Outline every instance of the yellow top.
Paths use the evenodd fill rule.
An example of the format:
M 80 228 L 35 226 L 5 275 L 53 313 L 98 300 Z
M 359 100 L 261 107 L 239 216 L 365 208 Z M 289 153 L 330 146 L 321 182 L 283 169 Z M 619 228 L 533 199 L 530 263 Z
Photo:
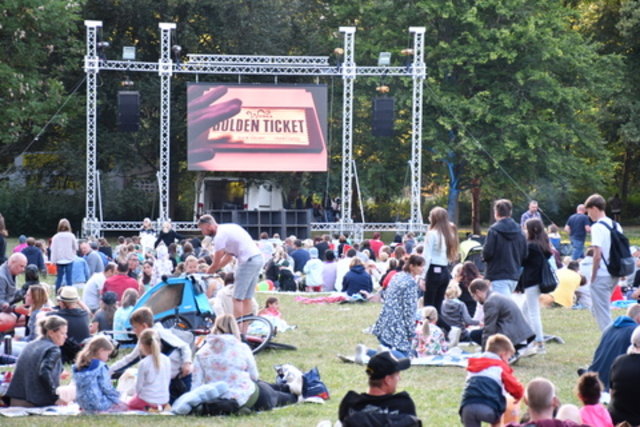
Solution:
M 555 291 L 550 294 L 554 299 L 555 302 L 565 307 L 569 308 L 573 306 L 575 290 L 579 288 L 581 280 L 580 274 L 567 268 L 563 268 L 556 271 L 559 281 L 559 283 Z

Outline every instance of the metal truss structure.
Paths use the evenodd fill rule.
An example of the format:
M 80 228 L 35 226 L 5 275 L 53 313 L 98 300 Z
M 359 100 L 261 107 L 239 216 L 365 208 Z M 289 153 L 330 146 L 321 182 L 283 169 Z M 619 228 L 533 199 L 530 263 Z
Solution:
M 151 72 L 158 73 L 161 82 L 160 105 L 160 143 L 158 180 L 159 192 L 159 210 L 158 225 L 169 220 L 170 112 L 171 77 L 176 73 L 290 76 L 331 76 L 342 77 L 344 86 L 343 103 L 342 182 L 340 221 L 335 223 L 313 223 L 312 231 L 335 231 L 351 233 L 357 238 L 365 231 L 388 230 L 424 232 L 420 205 L 422 134 L 422 109 L 423 85 L 426 74 L 424 59 L 424 27 L 412 27 L 408 30 L 414 35 L 413 62 L 404 67 L 378 66 L 357 66 L 354 59 L 355 27 L 339 27 L 344 36 L 344 56 L 341 63 L 330 65 L 329 57 L 309 56 L 261 56 L 189 54 L 185 63 L 171 61 L 171 36 L 176 27 L 175 23 L 160 23 L 161 41 L 161 52 L 158 62 L 147 62 L 124 60 L 107 60 L 98 56 L 98 29 L 102 27 L 102 21 L 85 21 L 87 46 L 84 67 L 87 78 L 87 117 L 86 214 L 83 222 L 82 235 L 96 237 L 105 231 L 137 231 L 140 227 L 140 221 L 106 221 L 96 216 L 100 197 L 98 193 L 97 148 L 97 75 L 101 71 Z M 352 128 L 354 82 L 357 76 L 411 77 L 413 81 L 412 118 L 412 144 L 410 165 L 411 177 L 411 214 L 409 223 L 374 224 L 370 223 L 353 223 L 351 202 L 354 174 Z M 174 222 L 174 228 L 183 231 L 198 230 L 194 222 Z

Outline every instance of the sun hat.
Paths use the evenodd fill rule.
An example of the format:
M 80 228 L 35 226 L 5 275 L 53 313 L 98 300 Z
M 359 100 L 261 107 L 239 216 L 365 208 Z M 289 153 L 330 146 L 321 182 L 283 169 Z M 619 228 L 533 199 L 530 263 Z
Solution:
M 59 294 L 57 298 L 59 301 L 66 302 L 77 302 L 79 299 L 78 291 L 72 286 L 63 286 L 60 290 Z

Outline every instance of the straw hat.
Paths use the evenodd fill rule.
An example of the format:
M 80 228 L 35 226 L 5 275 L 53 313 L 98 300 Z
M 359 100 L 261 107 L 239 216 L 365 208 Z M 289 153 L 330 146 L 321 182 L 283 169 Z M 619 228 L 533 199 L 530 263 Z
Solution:
M 79 298 L 78 292 L 75 287 L 69 286 L 65 286 L 60 289 L 60 290 L 59 294 L 57 298 L 59 301 L 66 302 L 76 302 L 80 299 Z

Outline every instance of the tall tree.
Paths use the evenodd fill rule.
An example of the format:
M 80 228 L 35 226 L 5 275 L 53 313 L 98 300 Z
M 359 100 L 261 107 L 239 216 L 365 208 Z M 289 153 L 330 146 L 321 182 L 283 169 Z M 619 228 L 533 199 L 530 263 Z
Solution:
M 81 74 L 68 72 L 79 63 L 82 54 L 81 45 L 74 36 L 79 23 L 81 2 L 70 2 L 66 0 L 4 0 L 0 6 L 0 48 L 4 55 L 0 63 L 0 98 L 3 107 L 0 111 L 0 156 L 4 157 L 2 165 L 13 162 L 13 157 L 22 152 L 30 142 L 31 150 L 40 149 L 53 139 L 61 139 L 70 135 L 61 135 L 63 128 L 80 113 L 75 97 L 58 115 L 54 114 L 65 100 L 67 93 L 72 90 L 74 79 Z M 33 140 L 50 120 L 51 128 L 37 141 Z
M 426 47 L 428 74 L 425 107 L 425 165 L 429 160 L 442 161 L 455 171 L 459 190 L 478 185 L 488 194 L 523 198 L 522 193 L 534 194 L 541 178 L 555 182 L 565 191 L 585 184 L 598 185 L 609 165 L 607 153 L 602 150 L 601 139 L 594 120 L 598 98 L 617 77 L 613 71 L 612 58 L 599 56 L 594 45 L 570 28 L 571 11 L 553 0 L 531 2 L 520 0 L 451 1 L 445 0 L 408 2 L 401 4 L 381 0 L 334 5 L 336 16 L 364 27 L 373 39 L 370 50 L 385 43 L 402 43 L 401 31 L 409 25 L 424 25 L 426 29 Z M 448 179 L 444 169 L 436 177 L 443 183 Z M 437 162 L 430 166 L 438 170 Z

